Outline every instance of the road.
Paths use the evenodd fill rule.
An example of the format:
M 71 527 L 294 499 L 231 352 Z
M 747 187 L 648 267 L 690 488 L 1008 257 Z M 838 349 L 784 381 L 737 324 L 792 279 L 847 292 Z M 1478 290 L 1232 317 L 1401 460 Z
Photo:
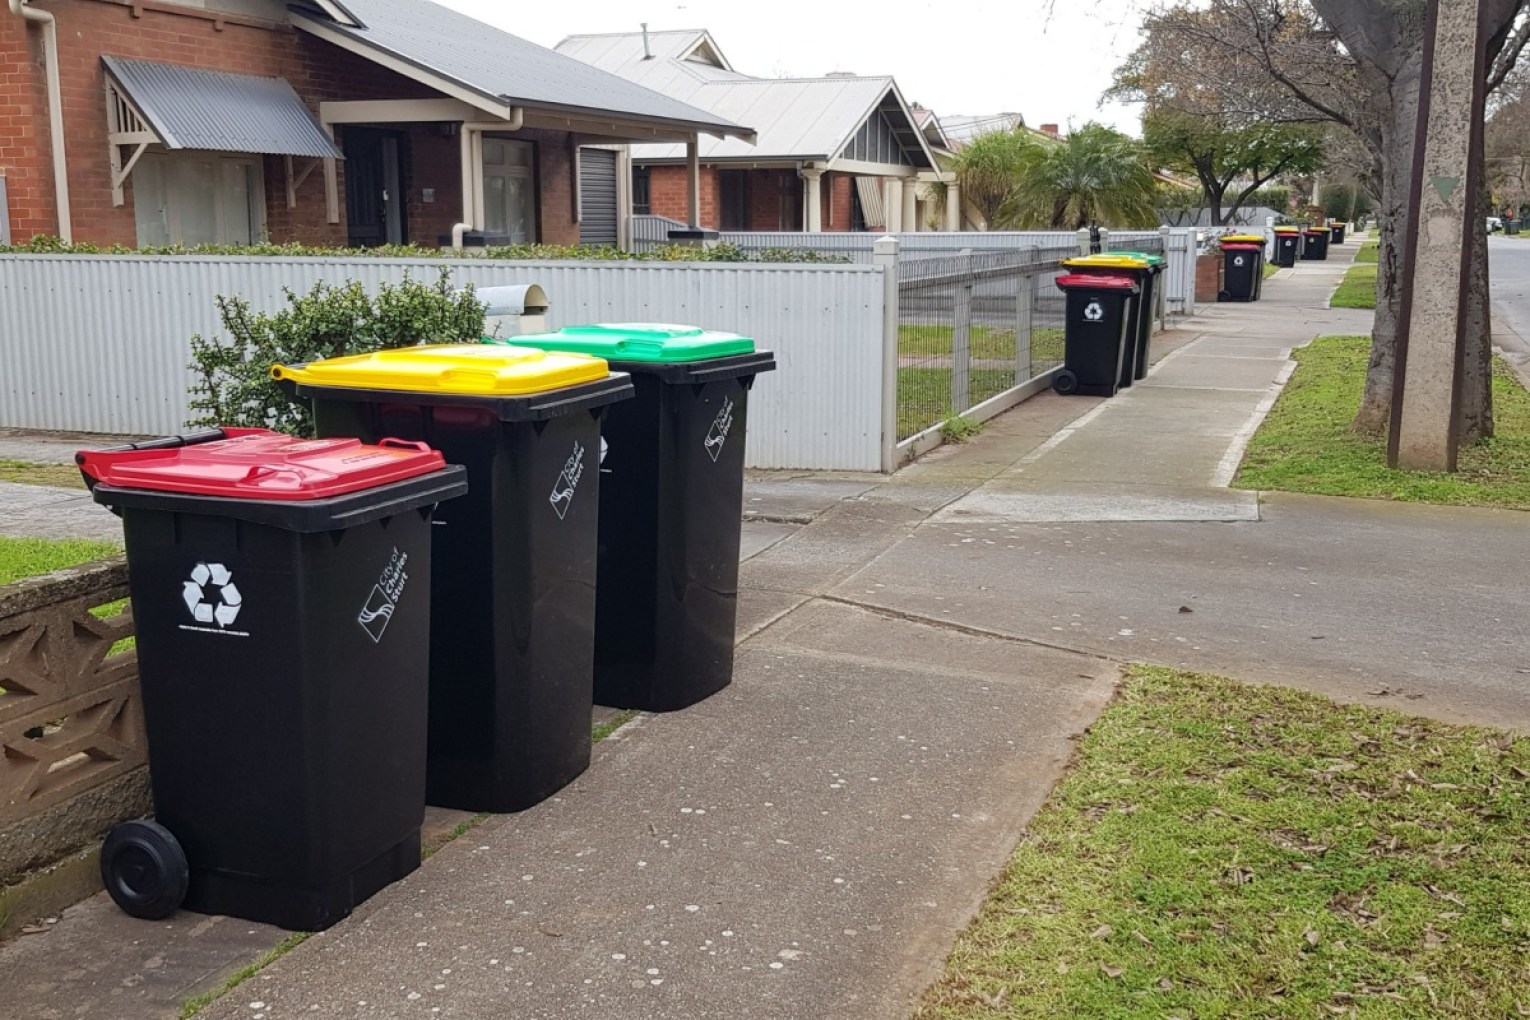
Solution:
M 1495 344 L 1503 350 L 1505 358 L 1519 367 L 1522 378 L 1530 378 L 1530 237 L 1524 239 L 1495 235 L 1489 239 L 1490 271 L 1494 318 Z

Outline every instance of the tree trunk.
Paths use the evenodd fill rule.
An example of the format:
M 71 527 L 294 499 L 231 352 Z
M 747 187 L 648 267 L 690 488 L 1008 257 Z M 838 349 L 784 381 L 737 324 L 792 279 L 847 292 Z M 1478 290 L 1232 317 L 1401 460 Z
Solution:
M 1485 163 L 1478 163 L 1478 201 L 1468 235 L 1468 243 L 1472 246 L 1468 297 L 1465 312 L 1467 329 L 1461 367 L 1460 387 L 1456 416 L 1458 438 L 1460 445 L 1471 445 L 1491 436 L 1494 429 L 1491 384 L 1492 352 L 1492 319 L 1486 217 L 1491 211 L 1491 202 L 1486 182 Z

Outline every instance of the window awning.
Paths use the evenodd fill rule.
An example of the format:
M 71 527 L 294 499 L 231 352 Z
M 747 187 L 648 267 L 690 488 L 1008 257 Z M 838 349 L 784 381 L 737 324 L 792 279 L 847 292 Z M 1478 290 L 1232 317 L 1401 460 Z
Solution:
M 102 56 L 110 85 L 155 138 L 168 149 L 190 149 L 321 158 L 343 158 L 340 151 L 285 80 L 225 73 L 175 65 Z

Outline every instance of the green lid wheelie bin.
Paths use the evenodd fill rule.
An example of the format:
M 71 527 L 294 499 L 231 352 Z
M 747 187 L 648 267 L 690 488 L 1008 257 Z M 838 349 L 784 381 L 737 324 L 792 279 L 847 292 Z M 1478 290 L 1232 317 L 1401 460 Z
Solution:
M 1139 313 L 1139 330 L 1135 361 L 1134 380 L 1146 379 L 1150 366 L 1151 340 L 1154 330 L 1154 321 L 1159 306 L 1165 299 L 1165 287 L 1161 278 L 1167 267 L 1167 258 L 1159 253 L 1126 250 L 1115 253 L 1147 260 L 1152 271 L 1143 283 L 1143 292 L 1139 300 L 1143 312 Z
M 1054 376 L 1053 389 L 1063 395 L 1114 396 L 1120 387 L 1132 305 L 1141 291 L 1134 274 L 1119 273 L 1113 275 L 1074 273 L 1058 277 L 1054 284 L 1066 294 L 1064 367 Z
M 736 625 L 745 435 L 749 397 L 757 375 L 775 369 L 774 354 L 756 349 L 755 340 L 735 334 L 667 324 L 625 323 L 566 327 L 558 332 L 514 337 L 513 344 L 599 356 L 632 377 L 636 397 L 609 409 L 603 435 L 595 647 L 595 699 L 598 704 L 654 711 L 682 709 L 707 697 L 731 683 Z
M 1127 331 L 1123 341 L 1122 369 L 1119 387 L 1130 387 L 1136 379 L 1145 378 L 1152 330 L 1152 305 L 1155 281 L 1162 268 L 1154 265 L 1148 256 L 1130 252 L 1104 252 L 1062 260 L 1062 264 L 1074 273 L 1104 276 L 1128 276 L 1137 283 L 1138 291 L 1128 307 Z
M 94 498 L 123 518 L 143 717 L 148 741 L 155 821 L 127 821 L 111 831 L 101 849 L 101 876 L 114 901 L 135 917 L 162 919 L 179 906 L 307 931 L 326 929 L 379 889 L 417 869 L 424 809 L 432 512 L 465 492 L 464 472 L 421 444 L 391 441 L 366 447 L 354 439 L 302 440 L 256 428 L 209 431 L 76 455 Z
M 467 470 L 469 495 L 442 507 L 436 520 L 426 799 L 433 805 L 491 812 L 517 811 L 539 803 L 585 771 L 590 761 L 600 427 L 607 407 L 632 395 L 632 383 L 597 358 L 517 347 L 467 344 L 421 346 L 273 368 L 271 374 L 311 404 L 320 436 L 393 436 L 424 441 Z

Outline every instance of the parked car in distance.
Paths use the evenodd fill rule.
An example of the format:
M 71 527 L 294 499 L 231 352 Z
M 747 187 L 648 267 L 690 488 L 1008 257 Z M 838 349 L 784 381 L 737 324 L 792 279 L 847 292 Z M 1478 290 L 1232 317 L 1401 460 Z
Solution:
M 1489 234 L 1500 231 L 1503 227 L 1503 223 L 1501 217 L 1489 216 L 1487 219 L 1487 229 Z

